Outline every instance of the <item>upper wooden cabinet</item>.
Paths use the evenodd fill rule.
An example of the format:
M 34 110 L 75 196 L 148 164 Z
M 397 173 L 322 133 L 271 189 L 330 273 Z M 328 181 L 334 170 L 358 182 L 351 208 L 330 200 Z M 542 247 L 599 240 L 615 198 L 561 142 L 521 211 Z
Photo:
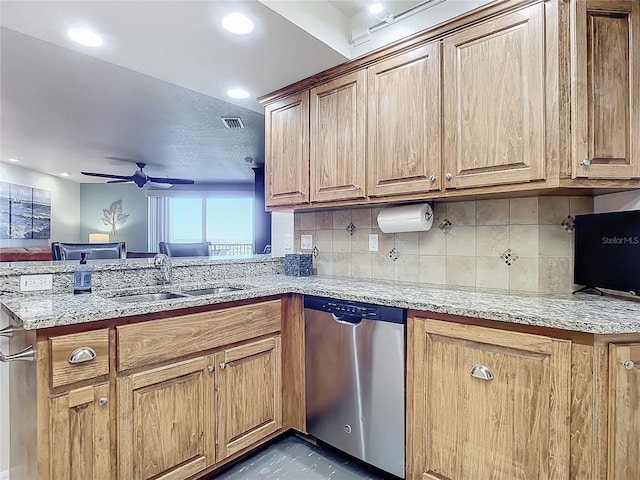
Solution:
M 540 3 L 506 15 L 472 26 L 444 39 L 443 45 L 444 83 L 444 148 L 446 188 L 457 188 L 519 183 L 545 179 L 545 92 L 544 4 Z
M 366 72 L 362 70 L 345 76 L 312 89 L 310 93 L 311 110 L 310 131 L 310 186 L 312 202 L 364 198 L 365 194 L 366 84 Z
M 546 337 L 433 320 L 412 318 L 409 322 L 409 373 L 407 400 L 407 479 L 418 480 L 536 479 L 552 480 L 569 479 L 571 342 Z
M 309 202 L 309 92 L 305 91 L 290 96 L 266 107 L 265 116 L 265 202 L 267 206 L 303 204 Z
M 368 131 L 367 192 L 370 197 L 423 192 L 440 188 L 441 152 L 440 43 L 433 42 L 375 64 L 367 69 L 368 81 Z
M 575 0 L 572 4 L 572 104 L 573 144 L 572 177 L 611 179 L 640 178 L 640 2 L 633 0 Z
M 640 343 L 630 344 L 610 344 L 609 383 L 609 410 L 610 414 L 609 427 L 609 459 L 608 480 L 627 480 L 640 478 L 640 424 Z

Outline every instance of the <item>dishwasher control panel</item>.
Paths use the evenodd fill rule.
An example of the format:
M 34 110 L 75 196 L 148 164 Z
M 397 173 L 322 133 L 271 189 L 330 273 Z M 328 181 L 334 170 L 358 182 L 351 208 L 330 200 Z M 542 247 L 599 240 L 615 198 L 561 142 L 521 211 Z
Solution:
M 344 300 L 322 297 L 305 296 L 304 303 L 304 308 L 331 313 L 339 317 L 344 316 L 355 318 L 364 318 L 372 320 L 378 320 L 395 323 L 406 324 L 406 311 L 400 308 L 368 304 Z

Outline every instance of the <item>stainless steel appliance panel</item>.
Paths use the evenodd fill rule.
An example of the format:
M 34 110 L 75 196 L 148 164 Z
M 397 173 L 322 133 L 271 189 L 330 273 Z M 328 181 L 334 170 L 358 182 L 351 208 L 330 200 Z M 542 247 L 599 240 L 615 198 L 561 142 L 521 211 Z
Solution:
M 404 477 L 405 450 L 405 310 L 315 297 L 305 297 L 306 387 L 307 431 L 311 435 L 347 453 L 396 476 Z

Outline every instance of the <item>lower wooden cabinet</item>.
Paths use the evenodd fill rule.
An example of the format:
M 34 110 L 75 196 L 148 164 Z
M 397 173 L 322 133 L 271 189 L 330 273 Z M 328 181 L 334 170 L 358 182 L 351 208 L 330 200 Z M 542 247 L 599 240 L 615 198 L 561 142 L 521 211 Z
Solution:
M 280 336 L 229 349 L 217 355 L 219 369 L 216 376 L 216 390 L 218 414 L 217 435 L 218 461 L 222 460 L 280 429 L 282 425 L 282 400 Z
M 407 478 L 425 480 L 466 480 L 489 479 L 502 480 L 569 479 L 571 342 L 546 337 L 426 319 L 409 320 L 409 337 L 411 341 L 408 370 L 412 373 L 408 380 L 407 407 L 408 422 L 407 429 Z
M 188 478 L 257 442 L 280 429 L 282 425 L 282 403 L 280 337 L 276 336 L 227 349 L 213 355 L 202 356 L 118 378 L 118 458 L 119 478 L 135 480 L 178 480 Z
M 119 478 L 135 480 L 160 479 L 180 479 L 187 478 L 215 463 L 214 422 L 215 407 L 214 402 L 213 356 L 206 356 L 169 365 L 118 379 L 118 460 Z
M 609 457 L 608 480 L 627 480 L 640 479 L 640 343 L 633 344 L 611 344 L 609 348 L 610 352 L 609 359 Z
M 101 480 L 111 480 L 111 442 L 109 396 L 109 385 L 105 384 L 78 388 L 49 399 L 49 423 L 50 469 L 49 478 L 56 480 L 82 480 L 86 479 Z

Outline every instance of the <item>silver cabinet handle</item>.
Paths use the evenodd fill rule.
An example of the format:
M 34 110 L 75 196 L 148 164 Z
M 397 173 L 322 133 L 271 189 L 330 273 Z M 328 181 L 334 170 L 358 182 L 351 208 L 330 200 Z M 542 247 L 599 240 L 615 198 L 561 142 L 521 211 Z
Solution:
M 360 190 L 363 188 L 359 185 L 355 185 L 355 190 Z
M 108 398 L 106 397 L 100 397 L 98 401 L 98 404 L 103 407 L 107 405 L 108 401 Z
M 33 346 L 34 345 L 30 345 L 23 350 L 14 354 L 5 355 L 0 351 L 0 362 L 7 362 L 19 360 L 26 361 L 33 361 L 35 358 L 35 350 Z
M 211 365 L 207 367 L 209 372 L 210 373 L 214 373 L 215 369 L 215 366 L 213 365 Z
M 471 368 L 470 374 L 472 377 L 488 381 L 492 380 L 495 377 L 489 367 L 480 364 L 476 364 Z
M 226 363 L 220 363 L 220 369 L 225 369 L 226 367 Z
M 445 175 L 446 180 L 448 181 L 452 180 L 453 177 L 451 173 L 447 172 Z
M 96 352 L 90 347 L 80 347 L 72 351 L 68 358 L 68 362 L 71 364 L 77 364 L 87 362 L 94 360 L 97 356 Z
M 16 331 L 20 330 L 10 325 L 1 329 L 0 330 L 0 336 L 2 337 L 6 337 L 11 338 Z
M 590 159 L 583 159 L 580 163 L 581 166 L 586 167 L 590 166 L 591 163 Z
M 636 366 L 636 365 L 640 366 L 640 362 L 635 362 L 631 360 L 626 361 L 620 363 L 625 369 L 630 370 L 634 369 Z
M 432 183 L 436 181 L 437 179 L 436 175 L 434 175 L 432 174 L 429 178 L 430 182 Z

